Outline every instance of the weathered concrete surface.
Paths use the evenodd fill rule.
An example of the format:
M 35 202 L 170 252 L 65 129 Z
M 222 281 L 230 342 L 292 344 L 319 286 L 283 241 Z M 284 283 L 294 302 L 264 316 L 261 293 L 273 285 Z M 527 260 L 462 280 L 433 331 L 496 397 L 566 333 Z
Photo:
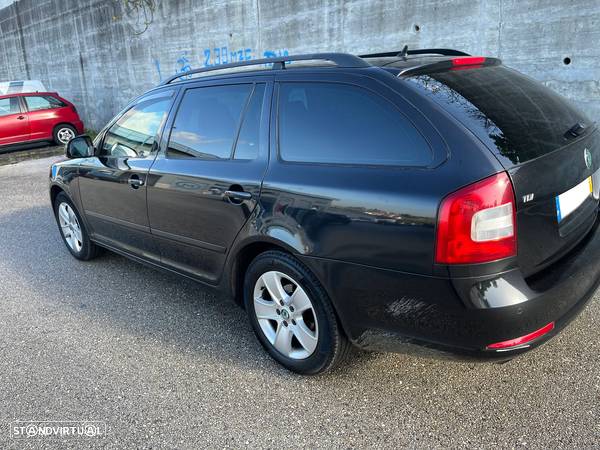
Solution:
M 0 0 L 0 26 L 0 79 L 39 79 L 77 104 L 90 127 L 99 128 L 131 98 L 159 82 L 161 78 L 186 68 L 277 54 L 323 51 L 365 52 L 400 49 L 404 44 L 414 47 L 445 47 L 458 48 L 473 54 L 500 56 L 506 63 L 542 81 L 558 92 L 572 99 L 596 121 L 600 116 L 600 16 L 600 2 L 596 0 L 567 1 L 561 0 L 411 0 L 288 0 L 282 1 L 254 0 L 162 0 L 147 31 L 139 36 L 134 33 L 143 27 L 143 18 L 138 11 L 124 11 L 122 0 Z

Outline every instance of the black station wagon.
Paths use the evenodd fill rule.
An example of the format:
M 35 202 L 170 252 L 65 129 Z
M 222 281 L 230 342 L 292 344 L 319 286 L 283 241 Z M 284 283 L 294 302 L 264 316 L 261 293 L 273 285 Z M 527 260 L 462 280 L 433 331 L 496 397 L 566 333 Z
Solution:
M 178 74 L 132 102 L 103 129 L 94 141 L 82 135 L 67 144 L 67 160 L 51 167 L 50 196 L 63 239 L 74 257 L 89 261 L 103 247 L 139 261 L 180 274 L 221 290 L 245 308 L 259 341 L 276 361 L 303 375 L 324 372 L 338 365 L 354 346 L 369 350 L 404 351 L 417 349 L 475 357 L 507 358 L 541 344 L 569 322 L 592 296 L 600 279 L 600 236 L 598 229 L 600 138 L 594 123 L 549 89 L 492 58 L 470 56 L 460 51 L 439 49 L 404 51 L 357 56 L 338 53 L 313 54 L 244 62 Z

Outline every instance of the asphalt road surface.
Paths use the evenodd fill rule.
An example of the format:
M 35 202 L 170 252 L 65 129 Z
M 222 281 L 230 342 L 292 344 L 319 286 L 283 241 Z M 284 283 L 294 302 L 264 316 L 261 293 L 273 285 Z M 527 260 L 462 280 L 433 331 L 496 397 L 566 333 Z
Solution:
M 207 294 L 200 285 L 150 269 L 110 253 L 88 263 L 76 261 L 63 246 L 50 209 L 47 191 L 48 168 L 53 158 L 0 167 L 0 427 L 0 449 L 48 446 L 83 448 L 88 446 L 129 448 L 310 447 L 362 448 L 369 447 L 551 447 L 600 447 L 600 302 L 597 294 L 580 316 L 564 332 L 540 348 L 506 364 L 450 362 L 399 354 L 358 354 L 350 365 L 329 375 L 305 378 L 289 373 L 270 360 L 254 338 L 243 311 L 227 300 Z M 19 421 L 104 421 L 107 431 L 99 437 L 14 437 L 10 424 Z

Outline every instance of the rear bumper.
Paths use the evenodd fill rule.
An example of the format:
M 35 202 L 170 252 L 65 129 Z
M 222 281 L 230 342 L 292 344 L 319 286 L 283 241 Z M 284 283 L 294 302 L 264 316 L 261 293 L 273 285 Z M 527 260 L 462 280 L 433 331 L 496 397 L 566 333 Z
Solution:
M 525 279 L 518 268 L 495 276 L 455 279 L 423 276 L 316 258 L 303 258 L 321 280 L 328 291 L 347 335 L 352 342 L 359 347 L 371 350 L 410 352 L 428 352 L 432 349 L 479 357 L 505 357 L 522 352 L 538 345 L 554 335 L 576 315 L 593 295 L 600 282 L 600 233 L 597 220 L 586 237 L 570 252 L 557 263 L 532 277 Z M 550 322 L 555 322 L 555 328 L 549 333 L 518 349 L 500 351 L 486 350 L 486 345 L 519 337 L 541 328 Z

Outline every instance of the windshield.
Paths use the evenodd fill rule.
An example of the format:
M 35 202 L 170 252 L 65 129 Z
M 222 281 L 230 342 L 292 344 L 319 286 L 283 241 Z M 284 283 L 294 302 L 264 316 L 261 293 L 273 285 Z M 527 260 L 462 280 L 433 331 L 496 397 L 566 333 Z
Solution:
M 571 142 L 573 138 L 566 133 L 578 123 L 584 124 L 588 130 L 592 128 L 590 121 L 573 107 L 569 102 L 540 83 L 502 65 L 465 70 L 451 70 L 406 78 L 426 94 L 437 102 L 474 133 L 491 148 L 505 166 L 513 166 L 546 154 Z

